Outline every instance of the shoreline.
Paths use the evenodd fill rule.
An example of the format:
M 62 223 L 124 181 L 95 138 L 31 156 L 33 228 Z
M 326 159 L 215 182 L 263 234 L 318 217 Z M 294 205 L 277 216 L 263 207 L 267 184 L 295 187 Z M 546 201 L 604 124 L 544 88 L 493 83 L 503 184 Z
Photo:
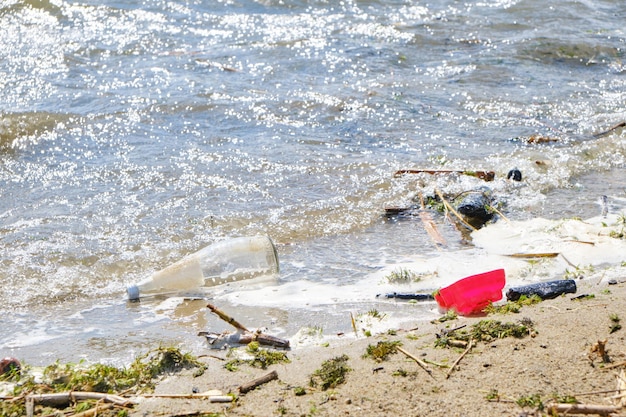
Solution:
M 249 416 L 366 415 L 483 416 L 519 415 L 547 408 L 550 404 L 574 397 L 580 404 L 604 407 L 617 407 L 626 415 L 618 400 L 611 400 L 619 374 L 626 366 L 626 330 L 620 329 L 610 333 L 611 316 L 626 313 L 626 267 L 621 266 L 618 284 L 610 285 L 600 279 L 578 280 L 578 292 L 524 307 L 519 313 L 491 314 L 479 317 L 460 317 L 446 322 L 424 322 L 415 329 L 401 329 L 368 337 L 362 336 L 356 339 L 331 341 L 322 346 L 303 347 L 287 352 L 290 362 L 259 369 L 243 365 L 234 373 L 224 368 L 227 351 L 210 351 L 201 359 L 208 367 L 202 376 L 194 377 L 192 369 L 168 376 L 157 384 L 155 395 L 186 395 L 214 390 L 223 394 L 235 394 L 236 401 L 229 403 L 209 403 L 206 399 L 184 398 L 143 398 L 128 415 L 135 417 L 150 415 L 172 416 L 207 415 Z M 477 342 L 450 372 L 450 367 L 463 353 L 465 349 L 436 347 L 437 334 L 461 326 L 469 327 L 483 320 L 516 322 L 527 318 L 534 323 L 534 335 L 520 338 L 511 337 Z M 326 361 L 347 354 L 349 371 L 344 383 L 327 390 L 309 387 L 311 377 Z M 402 349 L 429 364 L 438 363 L 446 368 L 428 364 L 429 374 L 408 356 L 398 352 L 379 362 L 364 356 L 368 348 L 382 341 L 399 342 Z M 238 392 L 238 387 L 272 371 L 276 372 L 276 378 L 244 394 Z M 610 362 L 604 363 L 593 348 L 605 340 Z

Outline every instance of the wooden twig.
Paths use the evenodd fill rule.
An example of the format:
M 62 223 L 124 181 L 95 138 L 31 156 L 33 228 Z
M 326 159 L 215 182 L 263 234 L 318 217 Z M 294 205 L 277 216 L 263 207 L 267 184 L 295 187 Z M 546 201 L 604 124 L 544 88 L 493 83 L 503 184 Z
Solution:
M 130 400 L 116 395 L 96 392 L 77 392 L 71 391 L 71 392 L 40 394 L 31 394 L 26 397 L 26 401 L 30 400 L 36 403 L 48 406 L 59 406 L 79 401 L 88 400 L 99 400 L 108 403 L 112 403 L 119 406 L 126 406 L 134 404 Z
M 613 131 L 620 128 L 625 127 L 626 127 L 626 121 L 623 121 L 612 126 L 606 130 L 595 134 L 593 136 L 594 138 L 598 138 L 607 135 Z
M 563 413 L 567 415 L 572 414 L 588 414 L 609 415 L 620 411 L 622 407 L 616 406 L 590 405 L 590 404 L 568 404 L 555 404 L 548 406 L 547 410 L 549 415 L 554 415 Z
M 211 311 L 217 315 L 223 320 L 230 324 L 236 328 L 245 332 L 249 332 L 249 330 L 233 318 L 229 316 L 225 313 L 213 305 L 212 304 L 208 304 L 207 306 Z
M 592 395 L 607 394 L 619 392 L 624 391 L 626 391 L 626 389 L 622 389 L 616 388 L 618 389 L 603 390 L 595 391 L 591 391 L 579 393 L 572 394 L 572 397 L 587 396 Z
M 202 398 L 206 398 L 214 396 L 221 396 L 223 395 L 222 391 L 216 390 L 211 390 L 206 392 L 201 393 L 185 394 L 144 394 L 136 396 L 142 398 L 158 398 L 179 399 L 187 399 Z
M 535 258 L 553 258 L 558 256 L 560 254 L 557 252 L 551 252 L 549 253 L 516 253 L 507 255 L 505 256 L 516 258 L 528 259 Z
M 446 379 L 448 379 L 455 368 L 460 362 L 466 354 L 470 351 L 473 346 L 473 339 L 470 339 L 469 343 L 466 349 L 465 350 L 457 359 L 452 365 L 449 370 L 446 376 Z
M 464 225 L 473 231 L 476 231 L 477 229 L 465 221 L 462 215 L 457 212 L 447 201 L 438 189 L 435 189 L 435 193 L 437 194 L 444 204 L 444 205 L 448 211 L 452 212 Z
M 460 174 L 471 176 L 481 179 L 485 181 L 493 181 L 495 177 L 495 171 L 480 171 L 458 170 L 439 170 L 417 169 L 403 169 L 395 172 L 394 177 L 401 176 L 405 174 L 416 174 L 425 173 L 433 175 L 436 174 L 451 174 L 455 173 Z
M 560 254 L 561 258 L 568 264 L 572 267 L 577 268 L 578 268 L 578 266 L 574 264 L 570 261 L 562 254 Z
M 510 224 L 511 223 L 509 219 L 499 210 L 495 207 L 489 204 L 488 209 L 493 211 L 505 220 L 506 222 Z
M 440 368 L 447 368 L 450 366 L 448 365 L 439 363 L 428 359 L 424 359 L 423 361 L 428 364 L 431 364 Z
M 277 371 L 273 371 L 261 377 L 248 382 L 238 387 L 239 393 L 244 394 L 252 390 L 261 385 L 271 381 L 278 378 Z
M 604 369 L 610 369 L 618 367 L 625 366 L 626 365 L 626 361 L 621 361 L 623 362 L 618 362 L 610 365 L 604 366 Z
M 432 370 L 429 369 L 426 363 L 422 361 L 422 360 L 411 354 L 402 348 L 397 346 L 397 350 L 404 354 L 408 357 L 413 360 L 425 371 L 433 378 L 435 377 L 432 374 Z

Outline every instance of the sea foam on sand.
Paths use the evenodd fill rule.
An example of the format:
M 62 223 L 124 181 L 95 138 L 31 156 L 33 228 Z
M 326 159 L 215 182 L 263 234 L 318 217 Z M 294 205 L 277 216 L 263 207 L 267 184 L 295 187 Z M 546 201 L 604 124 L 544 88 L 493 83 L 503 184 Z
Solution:
M 337 303 L 370 301 L 380 294 L 387 292 L 429 292 L 448 285 L 464 277 L 504 267 L 508 286 L 562 278 L 566 275 L 578 278 L 597 278 L 602 271 L 600 278 L 607 280 L 620 275 L 615 269 L 622 270 L 622 263 L 626 262 L 626 239 L 618 237 L 624 226 L 623 217 L 613 215 L 582 220 L 576 219 L 551 220 L 540 218 L 523 221 L 499 221 L 472 233 L 472 246 L 467 249 L 451 252 L 436 252 L 425 255 L 418 255 L 401 264 L 384 265 L 377 271 L 352 284 L 346 285 L 325 282 L 295 281 L 248 291 L 235 291 L 222 296 L 235 303 L 284 307 L 292 306 L 311 306 Z M 407 270 L 423 278 L 418 281 L 404 284 L 388 282 L 385 277 L 396 270 Z M 525 254 L 528 258 L 510 256 Z M 540 255 L 558 254 L 552 257 Z

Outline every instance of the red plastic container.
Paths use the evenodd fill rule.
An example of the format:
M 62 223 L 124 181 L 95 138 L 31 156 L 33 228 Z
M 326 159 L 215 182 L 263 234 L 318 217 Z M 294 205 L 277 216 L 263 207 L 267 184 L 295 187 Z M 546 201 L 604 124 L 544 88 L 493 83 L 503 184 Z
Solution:
M 467 277 L 456 282 L 447 287 L 440 289 L 434 296 L 439 306 L 447 310 L 451 309 L 455 310 L 458 314 L 467 315 L 480 312 L 491 303 L 503 299 L 502 291 L 505 285 L 505 273 L 504 269 L 496 270 Z

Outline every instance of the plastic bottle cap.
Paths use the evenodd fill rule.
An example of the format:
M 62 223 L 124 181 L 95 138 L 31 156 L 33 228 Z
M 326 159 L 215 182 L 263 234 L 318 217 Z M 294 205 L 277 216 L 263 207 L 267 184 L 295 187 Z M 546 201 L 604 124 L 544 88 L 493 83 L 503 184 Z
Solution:
M 131 300 L 137 300 L 140 298 L 139 295 L 139 289 L 136 284 L 131 286 L 128 286 L 127 289 L 128 299 Z

